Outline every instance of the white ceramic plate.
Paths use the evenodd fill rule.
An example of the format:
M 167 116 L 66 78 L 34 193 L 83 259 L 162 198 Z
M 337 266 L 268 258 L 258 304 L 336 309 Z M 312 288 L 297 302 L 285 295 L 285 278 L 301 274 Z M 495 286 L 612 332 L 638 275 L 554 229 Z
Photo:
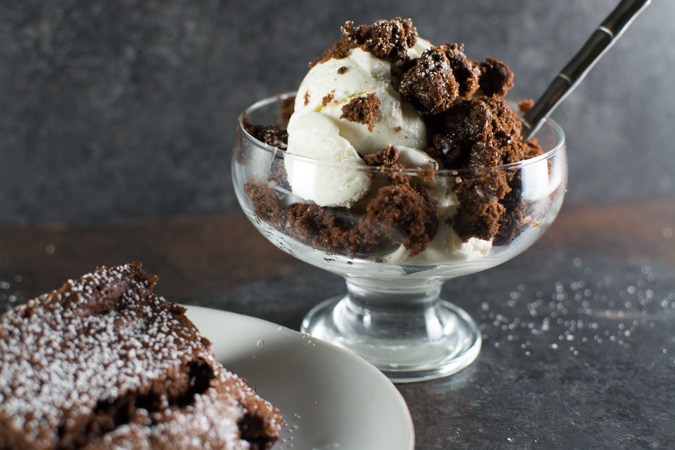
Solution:
M 362 359 L 342 349 L 281 326 L 255 318 L 208 308 L 189 306 L 187 315 L 212 343 L 212 349 L 220 362 L 229 370 L 245 378 L 261 396 L 279 408 L 284 416 L 285 422 L 281 440 L 273 449 L 330 449 L 409 450 L 414 448 L 414 430 L 409 410 L 398 390 L 383 374 Z

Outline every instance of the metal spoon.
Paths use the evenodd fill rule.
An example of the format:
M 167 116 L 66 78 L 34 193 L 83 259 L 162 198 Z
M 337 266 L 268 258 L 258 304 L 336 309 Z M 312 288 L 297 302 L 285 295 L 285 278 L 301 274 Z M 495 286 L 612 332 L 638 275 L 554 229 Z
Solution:
M 578 85 L 594 65 L 617 40 L 639 14 L 650 4 L 652 0 L 622 0 L 592 34 L 583 46 L 560 72 L 547 88 L 531 109 L 527 111 L 522 119 L 523 125 L 523 134 L 526 139 L 534 135 L 544 121 L 557 107 Z

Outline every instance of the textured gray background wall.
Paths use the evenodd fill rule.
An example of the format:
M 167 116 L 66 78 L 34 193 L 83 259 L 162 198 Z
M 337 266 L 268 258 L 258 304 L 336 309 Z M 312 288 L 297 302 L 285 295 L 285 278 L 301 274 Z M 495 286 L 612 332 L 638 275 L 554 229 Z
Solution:
M 295 89 L 311 61 L 338 37 L 339 27 L 349 18 L 360 24 L 397 16 L 412 17 L 421 35 L 435 43 L 464 42 L 470 58 L 498 57 L 508 63 L 516 74 L 517 86 L 509 96 L 514 99 L 536 97 L 614 6 L 616 0 L 495 0 L 427 1 L 343 0 L 335 2 L 262 0 L 241 1 L 77 0 L 0 0 L 0 224 L 64 222 L 77 224 L 186 215 L 228 214 L 239 211 L 230 183 L 229 162 L 236 118 L 241 109 L 260 98 Z M 675 92 L 673 85 L 675 66 L 675 0 L 655 0 L 554 116 L 568 134 L 570 173 L 568 204 L 646 199 L 675 196 Z

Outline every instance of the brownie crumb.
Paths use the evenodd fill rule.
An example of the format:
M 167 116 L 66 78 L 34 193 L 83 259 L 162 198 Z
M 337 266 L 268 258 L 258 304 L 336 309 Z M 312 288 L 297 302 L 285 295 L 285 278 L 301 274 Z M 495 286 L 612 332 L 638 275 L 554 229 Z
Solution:
M 358 97 L 354 98 L 348 103 L 342 107 L 342 114 L 340 118 L 353 122 L 360 123 L 368 126 L 368 130 L 372 133 L 381 105 L 380 101 L 375 93 L 371 93 L 366 96 Z
M 335 96 L 335 91 L 333 90 L 325 96 L 323 97 L 322 102 L 322 106 L 324 106 L 324 107 L 334 100 Z
M 534 100 L 532 99 L 525 99 L 521 100 L 517 103 L 518 109 L 521 114 L 523 114 L 530 110 L 534 105 Z
M 392 167 L 397 163 L 399 155 L 398 149 L 394 146 L 387 146 L 387 148 L 375 153 L 364 155 L 363 158 L 367 165 L 372 166 Z
M 340 75 L 344 75 L 348 70 L 349 69 L 345 66 L 343 66 L 339 68 L 337 72 Z

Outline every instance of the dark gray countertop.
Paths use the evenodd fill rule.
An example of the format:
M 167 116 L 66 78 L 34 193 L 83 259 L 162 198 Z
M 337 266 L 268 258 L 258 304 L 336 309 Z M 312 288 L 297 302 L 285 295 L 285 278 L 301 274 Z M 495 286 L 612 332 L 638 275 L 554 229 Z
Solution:
M 235 0 L 165 1 L 5 0 L 0 13 L 0 310 L 47 291 L 100 265 L 142 260 L 147 271 L 161 276 L 158 291 L 172 300 L 255 316 L 296 329 L 311 306 L 344 290 L 343 280 L 290 258 L 263 239 L 240 213 L 228 175 L 237 114 L 256 100 L 297 88 L 309 62 L 337 38 L 339 26 L 349 19 L 361 24 L 396 16 L 411 17 L 422 35 L 437 43 L 464 42 L 470 58 L 499 57 L 517 73 L 512 99 L 536 97 L 616 3 L 612 0 L 554 2 L 542 0 L 473 0 L 414 2 L 395 0 L 317 2 L 309 0 L 240 2 Z M 524 254 L 492 270 L 446 282 L 443 295 L 465 309 L 482 325 L 483 349 L 469 369 L 447 379 L 399 386 L 414 418 L 418 448 L 654 448 L 675 446 L 675 189 L 672 124 L 675 113 L 671 82 L 675 64 L 674 1 L 655 1 L 553 116 L 568 134 L 570 184 L 562 213 L 544 237 Z
M 442 294 L 469 312 L 480 323 L 484 340 L 477 362 L 464 371 L 445 379 L 398 386 L 409 407 L 416 427 L 417 448 L 666 448 L 675 442 L 675 298 L 675 200 L 565 208 L 545 236 L 524 254 L 494 269 L 447 282 Z M 304 313 L 319 300 L 342 292 L 343 280 L 290 258 L 263 239 L 242 215 L 219 217 L 188 218 L 88 227 L 57 225 L 0 227 L 0 300 L 8 306 L 55 288 L 68 278 L 76 277 L 98 265 L 140 260 L 148 271 L 160 275 L 157 291 L 174 301 L 205 306 L 252 315 L 297 329 Z

